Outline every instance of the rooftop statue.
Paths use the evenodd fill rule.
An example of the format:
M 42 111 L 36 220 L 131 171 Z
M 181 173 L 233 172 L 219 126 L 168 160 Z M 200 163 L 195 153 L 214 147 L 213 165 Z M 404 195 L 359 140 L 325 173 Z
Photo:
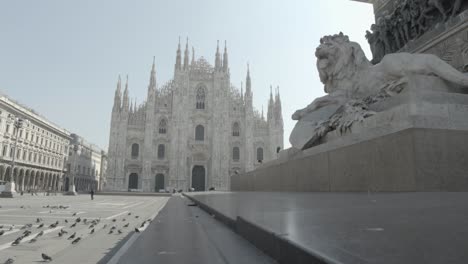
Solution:
M 369 105 L 399 93 L 404 90 L 409 76 L 434 76 L 459 86 L 468 87 L 468 77 L 434 55 L 426 54 L 395 53 L 384 56 L 381 62 L 375 65 L 368 60 L 359 44 L 349 40 L 348 36 L 341 33 L 336 35 L 326 36 L 321 39 L 319 47 L 316 49 L 317 65 L 321 82 L 324 84 L 324 89 L 327 95 L 316 99 L 304 109 L 298 110 L 293 114 L 292 119 L 298 121 L 290 137 L 291 145 L 298 149 L 304 149 L 316 145 L 327 132 L 338 129 L 345 132 L 355 121 L 360 121 L 376 113 L 369 110 Z M 426 87 L 421 87 L 417 89 L 426 89 Z

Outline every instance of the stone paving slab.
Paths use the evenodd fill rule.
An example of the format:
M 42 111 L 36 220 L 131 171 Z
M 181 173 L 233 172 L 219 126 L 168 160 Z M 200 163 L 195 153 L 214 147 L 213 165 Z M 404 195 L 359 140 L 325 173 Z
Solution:
M 112 251 L 114 247 L 132 235 L 135 227 L 140 227 L 143 221 L 155 216 L 166 203 L 169 197 L 104 196 L 95 196 L 92 202 L 89 195 L 67 196 L 33 196 L 26 195 L 8 199 L 0 199 L 0 228 L 6 231 L 0 238 L 0 263 L 4 263 L 8 258 L 15 258 L 15 263 L 35 263 L 41 261 L 41 253 L 44 252 L 53 258 L 52 263 L 97 263 Z M 71 227 L 77 217 L 88 220 L 101 219 L 99 224 L 94 227 L 95 232 L 90 234 L 90 224 L 78 223 L 75 227 Z M 16 246 L 11 246 L 11 242 L 21 235 L 26 230 L 31 230 L 32 234 Z M 26 241 L 42 230 L 46 233 L 33 244 Z M 74 245 L 67 238 L 75 231 L 77 236 L 82 238 L 80 242 Z M 43 218 L 44 228 L 39 228 L 35 218 Z M 49 206 L 59 206 L 57 205 L 70 206 L 66 209 L 53 209 Z M 61 228 L 69 232 L 62 237 L 57 236 Z M 57 221 L 59 222 L 58 228 L 49 229 L 48 226 Z M 108 234 L 109 229 L 113 225 L 117 226 L 115 232 Z M 22 229 L 25 224 L 34 224 L 31 228 Z M 12 225 L 14 232 L 8 231 Z M 127 228 L 123 227 L 126 223 L 130 224 Z M 116 233 L 120 228 L 122 234 Z M 45 208 L 48 204 L 49 208 Z
M 131 264 L 135 263 L 142 264 L 158 263 L 171 264 L 222 264 L 229 263 L 252 264 L 262 264 L 275 263 L 272 259 L 265 255 L 241 237 L 217 221 L 211 216 L 197 207 L 188 205 L 192 203 L 187 198 L 176 195 L 170 199 L 166 206 L 149 226 L 145 232 L 141 234 L 128 250 L 122 256 L 118 262 L 120 264 Z
M 238 216 L 294 243 L 312 253 L 321 256 L 330 263 L 427 263 L 431 264 L 448 263 L 468 263 L 468 193 L 444 193 L 440 192 L 426 193 L 289 193 L 243 192 L 223 193 L 219 192 L 185 193 L 234 221 Z

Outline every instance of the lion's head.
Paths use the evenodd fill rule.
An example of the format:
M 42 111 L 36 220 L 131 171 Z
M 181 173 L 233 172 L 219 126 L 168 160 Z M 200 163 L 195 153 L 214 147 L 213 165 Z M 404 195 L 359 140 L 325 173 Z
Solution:
M 343 81 L 345 82 L 354 76 L 357 70 L 361 68 L 370 66 L 370 63 L 367 59 L 362 49 L 358 43 L 349 41 L 349 38 L 341 32 L 335 35 L 325 36 L 320 40 L 320 44 L 317 48 L 315 54 L 317 58 L 317 66 L 320 78 L 325 87 L 324 88 L 326 93 L 330 93 L 342 88 Z

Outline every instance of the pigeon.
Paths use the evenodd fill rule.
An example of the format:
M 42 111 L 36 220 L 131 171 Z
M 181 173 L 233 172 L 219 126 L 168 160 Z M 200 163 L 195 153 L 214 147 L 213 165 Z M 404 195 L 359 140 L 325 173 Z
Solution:
M 33 227 L 32 226 L 31 222 L 30 224 L 26 224 L 27 227 L 29 228 Z
M 33 243 L 37 241 L 37 238 L 34 238 L 30 240 L 29 243 Z
M 63 235 L 63 233 L 59 232 L 58 235 L 60 237 L 64 236 Z
M 81 222 L 81 218 L 79 217 L 74 221 L 79 222 Z
M 108 234 L 112 234 L 113 232 L 112 228 L 108 233 Z
M 46 261 L 52 261 L 52 258 L 44 253 L 41 254 L 43 260 Z
M 39 218 L 38 218 L 36 219 L 36 223 L 38 223 L 42 220 Z
M 10 226 L 9 231 L 13 230 L 13 226 Z
M 49 228 L 53 228 L 57 227 L 58 223 L 54 223 L 50 225 Z
M 4 226 L 5 225 L 0 225 L 0 229 L 2 229 Z
M 129 217 L 131 214 L 131 212 L 129 212 L 128 215 Z
M 133 230 L 137 233 L 140 233 L 140 230 L 137 228 L 136 228 Z
M 122 221 L 126 221 L 125 217 L 124 219 L 123 217 Z
M 64 223 L 68 223 L 68 220 L 67 219 L 63 220 L 66 222 Z
M 60 232 L 64 234 L 65 234 L 69 233 L 65 230 L 61 229 Z
M 36 238 L 41 236 L 44 235 L 44 231 L 42 231 L 36 235 Z
M 145 221 L 141 223 L 143 224 L 140 225 L 140 228 L 144 227 L 144 226 L 146 222 Z
M 119 228 L 118 233 L 121 234 L 122 234 L 122 232 Z
M 14 259 L 10 258 L 9 258 L 3 263 L 6 264 L 13 264 L 14 263 Z
M 94 227 L 90 232 L 90 234 L 93 234 L 95 230 Z
M 42 228 L 44 225 L 44 223 L 42 223 L 36 228 Z
M 84 219 L 83 222 L 85 224 L 87 224 L 87 219 Z
M 110 230 L 112 230 L 116 229 L 116 226 L 112 226 Z
M 30 235 L 31 233 L 31 231 L 27 230 L 23 233 L 23 237 L 26 237 Z
M 78 243 L 81 239 L 81 237 L 80 237 L 76 238 L 76 239 L 72 241 L 72 244 L 74 244 Z
M 112 222 L 116 222 L 116 219 L 113 219 Z
M 21 227 L 20 230 L 23 230 L 27 228 L 27 226 L 25 225 Z
M 75 232 L 67 239 L 70 240 L 72 239 L 75 238 L 76 234 L 76 232 Z
M 89 229 L 94 228 L 94 224 L 93 223 L 90 227 L 89 225 Z
M 107 225 L 106 223 L 103 227 L 104 230 L 107 226 Z
M 4 234 L 6 232 L 4 230 L 0 230 L 0 236 Z
M 76 226 L 76 223 L 75 223 L 71 225 L 70 228 L 72 228 Z
M 138 214 L 136 217 L 135 215 L 135 218 L 139 218 Z
M 78 214 L 76 212 L 72 214 L 72 216 L 76 216 Z
M 12 245 L 18 245 L 21 241 L 23 238 L 21 235 L 20 237 L 18 237 L 13 243 L 12 241 Z
M 19 207 L 22 208 L 24 209 L 25 208 L 23 204 L 22 206 Z
M 125 228 L 129 226 L 129 223 L 126 224 L 122 227 L 126 227 Z

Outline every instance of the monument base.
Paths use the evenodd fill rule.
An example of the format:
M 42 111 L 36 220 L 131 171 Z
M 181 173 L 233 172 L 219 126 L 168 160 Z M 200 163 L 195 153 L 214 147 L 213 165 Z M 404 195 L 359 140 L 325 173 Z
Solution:
M 76 193 L 75 187 L 74 185 L 70 185 L 69 190 L 70 191 L 65 192 L 65 195 L 77 195 L 77 191 Z
M 381 191 L 390 192 L 413 191 L 468 191 L 468 118 L 468 94 L 437 92 L 426 92 L 422 93 L 409 91 L 376 105 L 374 110 L 386 109 L 352 126 L 350 131 L 343 135 L 336 132 L 328 133 L 321 144 L 303 151 L 292 149 L 283 151 L 278 160 L 267 163 L 253 171 L 231 177 L 231 191 L 300 191 L 304 192 L 319 191 Z
M 15 183 L 13 182 L 8 182 L 5 186 L 5 190 L 0 193 L 0 197 L 7 198 L 12 198 L 17 195 L 17 193 L 15 189 Z

